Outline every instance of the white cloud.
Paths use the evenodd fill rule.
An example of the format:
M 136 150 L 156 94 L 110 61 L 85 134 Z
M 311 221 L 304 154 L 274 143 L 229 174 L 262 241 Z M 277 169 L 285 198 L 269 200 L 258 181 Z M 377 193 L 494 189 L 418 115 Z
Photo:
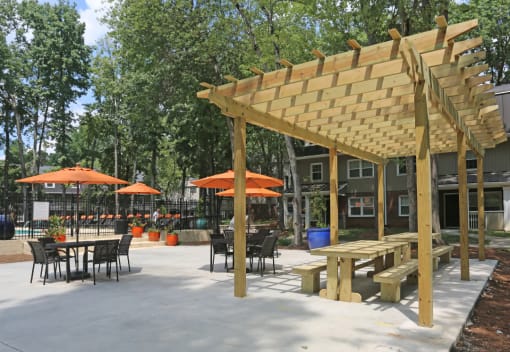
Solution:
M 103 0 L 86 0 L 83 7 L 79 12 L 81 19 L 86 25 L 84 40 L 85 38 L 85 44 L 90 45 L 95 45 L 99 39 L 101 39 L 107 32 L 107 26 L 98 20 L 105 15 L 108 4 Z

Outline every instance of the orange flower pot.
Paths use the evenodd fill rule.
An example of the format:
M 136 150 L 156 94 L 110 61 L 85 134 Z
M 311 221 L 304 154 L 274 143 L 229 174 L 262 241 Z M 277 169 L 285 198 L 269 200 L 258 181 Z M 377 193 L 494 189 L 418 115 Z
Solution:
M 66 234 L 60 234 L 55 236 L 54 237 L 56 242 L 66 242 Z
M 141 238 L 142 236 L 143 230 L 144 228 L 140 226 L 134 226 L 130 228 L 132 229 L 131 230 L 133 237 Z
M 176 246 L 178 242 L 178 235 L 174 233 L 170 233 L 172 234 L 167 234 L 166 241 L 166 245 L 171 246 Z
M 148 232 L 148 240 L 151 241 L 159 241 L 160 237 L 160 232 Z

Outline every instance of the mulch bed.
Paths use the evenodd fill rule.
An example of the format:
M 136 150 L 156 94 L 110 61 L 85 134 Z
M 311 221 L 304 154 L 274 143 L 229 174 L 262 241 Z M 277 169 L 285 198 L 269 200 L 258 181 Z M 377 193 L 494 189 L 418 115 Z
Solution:
M 463 331 L 460 339 L 456 345 L 454 351 L 468 351 L 472 352 L 493 351 L 510 351 L 510 251 L 506 249 L 502 249 L 486 248 L 486 255 L 487 259 L 495 259 L 499 261 L 497 266 L 485 289 L 482 293 L 475 307 L 471 318 Z M 478 258 L 478 252 L 476 247 L 470 247 L 470 258 Z M 455 247 L 453 254 L 454 257 L 459 257 L 459 247 Z

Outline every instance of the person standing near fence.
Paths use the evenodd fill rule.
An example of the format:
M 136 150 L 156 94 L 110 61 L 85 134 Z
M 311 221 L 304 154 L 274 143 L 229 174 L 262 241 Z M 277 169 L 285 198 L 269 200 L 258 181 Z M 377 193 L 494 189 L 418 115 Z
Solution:
M 153 224 L 156 226 L 157 225 L 160 213 L 160 209 L 158 207 L 154 212 L 152 216 Z

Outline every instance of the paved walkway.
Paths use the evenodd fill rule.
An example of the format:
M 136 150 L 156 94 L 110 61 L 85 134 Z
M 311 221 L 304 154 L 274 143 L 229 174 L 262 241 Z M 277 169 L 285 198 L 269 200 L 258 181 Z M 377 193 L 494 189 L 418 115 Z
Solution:
M 242 299 L 233 297 L 233 274 L 223 271 L 222 257 L 218 255 L 214 273 L 209 273 L 209 246 L 152 247 L 131 250 L 132 272 L 122 271 L 119 281 L 105 279 L 103 267 L 95 287 L 90 280 L 72 282 L 54 281 L 52 276 L 46 285 L 37 277 L 32 284 L 28 283 L 32 262 L 23 262 L 0 265 L 0 352 L 111 351 L 321 351 L 448 351 L 459 333 L 496 263 L 490 259 L 483 262 L 470 260 L 471 281 L 460 281 L 459 260 L 454 260 L 434 274 L 434 326 L 428 329 L 417 326 L 418 307 L 416 286 L 403 286 L 404 299 L 398 304 L 380 302 L 377 287 L 362 271 L 356 275 L 355 288 L 362 290 L 364 300 L 361 304 L 333 301 L 301 293 L 299 277 L 290 272 L 293 265 L 318 260 L 306 251 L 296 250 L 281 250 L 282 254 L 277 260 L 277 275 L 268 272 L 263 278 L 256 274 L 247 274 L 248 296 Z

